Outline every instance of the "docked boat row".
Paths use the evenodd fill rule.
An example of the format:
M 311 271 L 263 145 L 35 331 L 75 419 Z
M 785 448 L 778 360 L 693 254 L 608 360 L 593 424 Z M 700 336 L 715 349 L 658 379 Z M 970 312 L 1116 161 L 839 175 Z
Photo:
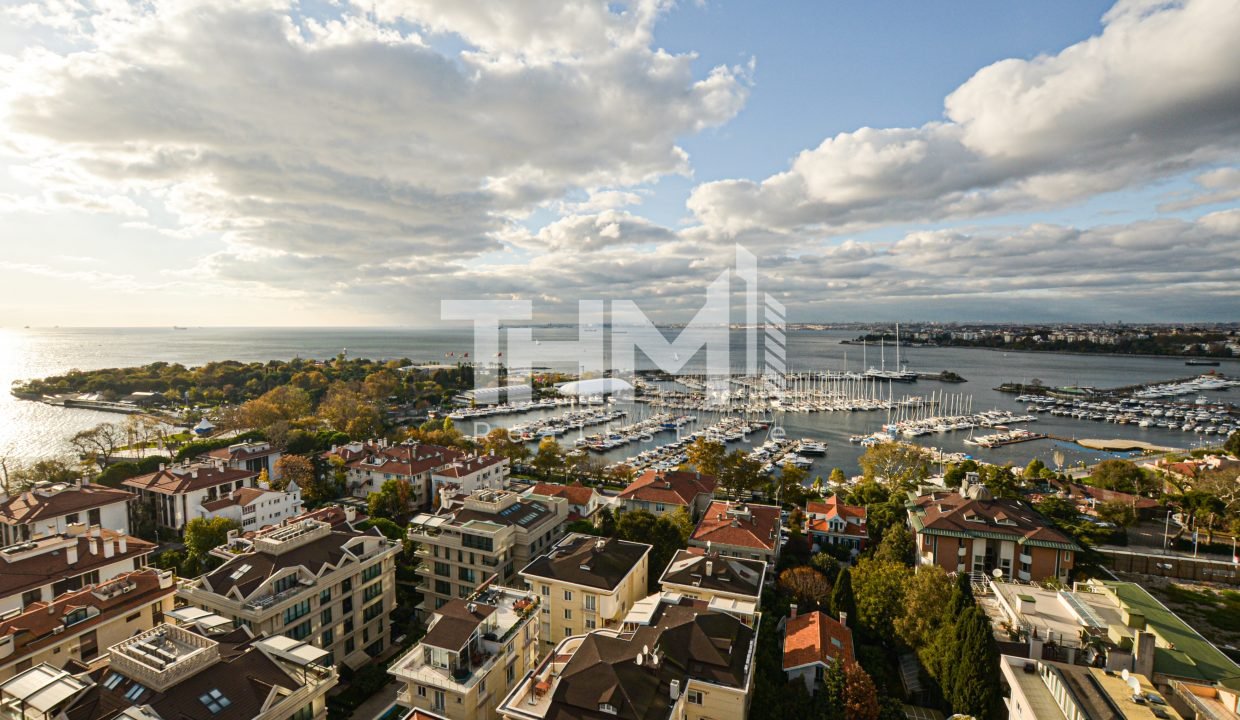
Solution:
M 1152 385 L 1133 393 L 1133 397 L 1140 399 L 1151 399 L 1189 395 L 1194 395 L 1209 391 L 1220 391 L 1240 385 L 1240 381 L 1213 374 L 1205 374 L 1195 379 L 1185 382 L 1160 384 Z
M 988 435 L 966 438 L 963 443 L 986 448 L 993 448 L 1023 442 L 1043 439 L 1048 436 L 1023 429 L 1009 429 L 1004 432 Z
M 1223 406 L 1209 403 L 1205 398 L 1198 398 L 1199 403 L 1165 403 L 1132 398 L 1116 401 L 1097 401 L 1069 400 L 1023 394 L 1016 400 L 1030 403 L 1029 411 L 1048 413 L 1055 416 L 1094 421 L 1136 425 L 1140 427 L 1169 429 L 1206 435 L 1227 435 L 1240 427 L 1240 421 L 1229 413 Z
M 619 420 L 627 415 L 627 411 L 598 409 L 599 410 L 572 410 L 560 416 L 540 419 L 514 425 L 508 429 L 512 439 L 525 441 L 538 440 L 545 437 L 555 437 L 563 435 L 573 430 L 578 430 Z
M 500 415 L 548 410 L 558 407 L 573 405 L 574 401 L 570 398 L 553 398 L 534 401 L 511 403 L 505 403 L 457 409 L 447 416 L 454 421 L 476 419 Z
M 656 432 L 675 431 L 696 422 L 696 416 L 690 415 L 675 416 L 669 413 L 659 413 L 634 423 L 603 433 L 597 433 L 580 438 L 574 442 L 577 447 L 599 452 L 604 452 L 633 443 L 650 440 Z
M 923 418 L 899 421 L 884 425 L 883 430 L 893 437 L 900 436 L 908 438 L 951 431 L 970 430 L 980 427 L 991 428 L 1016 423 L 1037 421 L 1037 416 L 1033 414 L 1018 415 L 1010 411 L 998 410 L 990 410 L 967 415 Z

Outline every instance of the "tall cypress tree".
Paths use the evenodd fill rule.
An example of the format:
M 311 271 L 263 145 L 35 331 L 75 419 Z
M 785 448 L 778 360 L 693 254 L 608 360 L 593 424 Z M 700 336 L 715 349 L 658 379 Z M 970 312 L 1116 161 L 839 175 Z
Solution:
M 980 608 L 970 606 L 961 616 L 956 627 L 956 663 L 948 698 L 955 712 L 967 714 L 983 719 L 999 717 L 1000 687 L 999 652 L 989 620 Z
M 831 595 L 830 604 L 831 611 L 839 618 L 841 613 L 847 613 L 847 624 L 851 627 L 855 627 L 857 622 L 857 611 L 855 599 L 853 592 L 850 568 L 844 568 L 837 578 Z

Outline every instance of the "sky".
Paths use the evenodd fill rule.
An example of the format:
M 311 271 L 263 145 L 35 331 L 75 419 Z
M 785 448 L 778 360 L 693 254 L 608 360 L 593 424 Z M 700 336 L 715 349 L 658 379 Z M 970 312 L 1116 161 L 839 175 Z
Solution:
M 1037 3 L 839 2 L 484 0 L 170 0 L 8 0 L 0 15 L 0 326 L 255 325 L 259 326 L 430 325 L 440 320 L 443 300 L 529 301 L 536 321 L 571 321 L 581 300 L 632 300 L 656 321 L 688 321 L 704 302 L 706 286 L 733 265 L 738 245 L 757 257 L 760 289 L 785 304 L 789 321 L 1179 322 L 1240 320 L 1240 0 L 1047 0 Z

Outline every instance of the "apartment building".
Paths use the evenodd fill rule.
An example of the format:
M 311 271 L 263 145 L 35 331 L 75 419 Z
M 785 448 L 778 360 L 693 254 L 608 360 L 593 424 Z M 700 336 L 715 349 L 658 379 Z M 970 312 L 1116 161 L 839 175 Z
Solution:
M 30 490 L 12 495 L 0 492 L 0 545 L 7 546 L 43 536 L 68 532 L 72 526 L 99 526 L 125 533 L 130 531 L 128 503 L 136 498 L 133 493 L 88 483 L 40 483 Z
M 563 538 L 547 553 L 536 558 L 520 571 L 521 579 L 539 596 L 542 603 L 540 637 L 544 644 L 553 646 L 565 638 L 584 634 L 593 630 L 618 626 L 633 606 L 647 595 L 651 545 L 574 533 Z
M 451 720 L 495 720 L 497 703 L 536 665 L 539 656 L 538 597 L 526 590 L 513 589 L 487 583 L 467 598 L 451 600 L 431 614 L 427 632 L 422 641 L 388 669 L 404 685 L 396 700 L 403 705 Z
M 714 496 L 717 480 L 713 477 L 696 472 L 655 470 L 646 471 L 626 487 L 616 499 L 617 512 L 643 510 L 658 516 L 685 509 L 693 520 L 697 520 L 706 509 Z
M 239 524 L 243 531 L 259 530 L 265 527 L 280 525 L 285 521 L 302 513 L 302 502 L 300 489 L 295 482 L 290 482 L 283 491 L 273 490 L 263 487 L 244 487 L 214 500 L 204 502 L 200 505 L 205 513 L 204 517 L 223 517 L 233 520 Z
M 443 489 L 448 487 L 453 492 L 467 494 L 479 489 L 503 489 L 510 474 L 510 462 L 508 458 L 491 454 L 466 456 L 456 459 L 445 465 L 431 471 L 431 489 L 433 502 L 439 498 Z
M 749 713 L 758 631 L 728 614 L 712 612 L 705 603 L 666 593 L 642 599 L 616 628 L 602 629 L 560 641 L 540 664 L 519 681 L 499 705 L 499 714 L 508 720 L 598 720 L 610 716 L 655 720 L 745 720 Z
M 122 485 L 137 491 L 141 502 L 151 505 L 156 525 L 181 533 L 190 519 L 211 517 L 211 511 L 203 505 L 231 495 L 233 491 L 254 486 L 258 473 L 247 470 L 229 468 L 219 459 L 206 462 L 185 463 L 169 466 L 162 466 L 155 472 L 124 480 Z
M 765 561 L 731 557 L 697 547 L 677 551 L 659 579 L 662 590 L 705 602 L 712 611 L 729 613 L 751 627 L 756 622 L 768 565 Z
M 1007 691 L 1005 699 L 1008 720 L 1044 720 L 1048 718 L 1064 718 L 1070 720 L 1180 720 L 1199 717 L 1222 720 L 1222 715 L 1181 715 L 1146 677 L 1133 673 L 1120 674 L 1101 669 L 1051 661 L 1002 655 L 1000 661 L 1002 683 Z
M 70 658 L 87 664 L 98 657 L 101 650 L 162 622 L 164 614 L 173 608 L 175 584 L 172 572 L 147 569 L 124 574 L 103 583 L 60 595 L 53 602 L 32 602 L 24 611 L 0 621 L 0 682 L 44 662 L 59 666 Z
M 607 503 L 605 497 L 592 487 L 587 487 L 578 482 L 568 485 L 548 483 L 536 483 L 525 494 L 536 494 L 554 497 L 563 497 L 568 500 L 570 508 L 569 520 L 585 519 L 593 522 L 595 513 Z
M 388 614 L 395 606 L 395 559 L 400 547 L 374 530 L 365 533 L 347 529 L 334 529 L 330 523 L 310 519 L 299 519 L 248 538 L 234 537 L 227 548 L 230 559 L 213 572 L 181 583 L 177 595 L 189 604 L 230 619 L 258 634 L 283 635 L 325 649 L 328 664 L 343 663 L 355 669 L 384 650 Z
M 908 518 L 915 535 L 918 565 L 938 564 L 949 572 L 963 572 L 990 577 L 997 568 L 1007 580 L 1036 581 L 1051 579 L 1066 582 L 1080 547 L 1026 503 L 1017 500 L 997 499 L 983 486 L 966 482 L 958 492 L 909 493 Z
M 410 523 L 409 538 L 419 544 L 419 585 L 425 599 L 419 609 L 423 614 L 436 610 L 451 600 L 469 597 L 480 584 L 494 576 L 497 584 L 511 585 L 517 580 L 517 571 L 562 538 L 568 515 L 568 503 L 565 499 L 534 495 L 524 497 L 512 491 L 485 489 L 468 494 L 447 497 L 437 512 L 418 514 Z
M 0 684 L 0 718 L 7 720 L 198 720 L 322 720 L 327 717 L 326 694 L 339 681 L 335 669 L 322 663 L 321 651 L 282 637 L 253 637 L 245 628 L 209 636 L 170 624 L 161 624 L 108 647 L 107 661 L 89 666 L 73 660 L 62 665 L 39 664 Z
M 412 442 L 393 444 L 383 439 L 335 446 L 323 455 L 329 462 L 337 457 L 345 472 L 346 491 L 351 495 L 364 499 L 381 488 L 384 482 L 395 479 L 407 481 L 411 487 L 410 503 L 413 508 L 430 509 L 437 500 L 432 489 L 432 472 L 465 457 L 465 453 L 455 448 Z
M 96 527 L 88 530 L 76 524 L 72 532 L 49 535 L 0 549 L 0 617 L 8 617 L 24 610 L 35 603 L 50 601 L 65 593 L 106 582 L 144 566 L 155 544 Z
M 711 503 L 692 533 L 688 544 L 727 556 L 761 560 L 772 566 L 777 564 L 782 539 L 781 516 L 780 508 L 774 506 L 726 501 L 716 501 Z
M 242 442 L 205 452 L 206 457 L 221 461 L 230 469 L 249 471 L 257 475 L 265 471 L 271 480 L 281 480 L 281 474 L 277 463 L 282 456 L 282 452 L 278 449 L 273 447 L 267 442 Z

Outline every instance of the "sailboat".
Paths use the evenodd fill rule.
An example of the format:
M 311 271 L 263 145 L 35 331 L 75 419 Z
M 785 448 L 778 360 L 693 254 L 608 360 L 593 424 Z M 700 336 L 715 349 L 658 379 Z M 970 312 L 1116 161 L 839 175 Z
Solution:
M 865 376 L 877 379 L 905 383 L 915 382 L 917 378 L 916 373 L 912 372 L 901 366 L 899 358 L 899 324 L 896 322 L 896 360 L 897 370 L 886 370 L 885 365 L 885 332 L 880 339 L 882 360 L 880 369 L 870 368 L 865 372 Z

